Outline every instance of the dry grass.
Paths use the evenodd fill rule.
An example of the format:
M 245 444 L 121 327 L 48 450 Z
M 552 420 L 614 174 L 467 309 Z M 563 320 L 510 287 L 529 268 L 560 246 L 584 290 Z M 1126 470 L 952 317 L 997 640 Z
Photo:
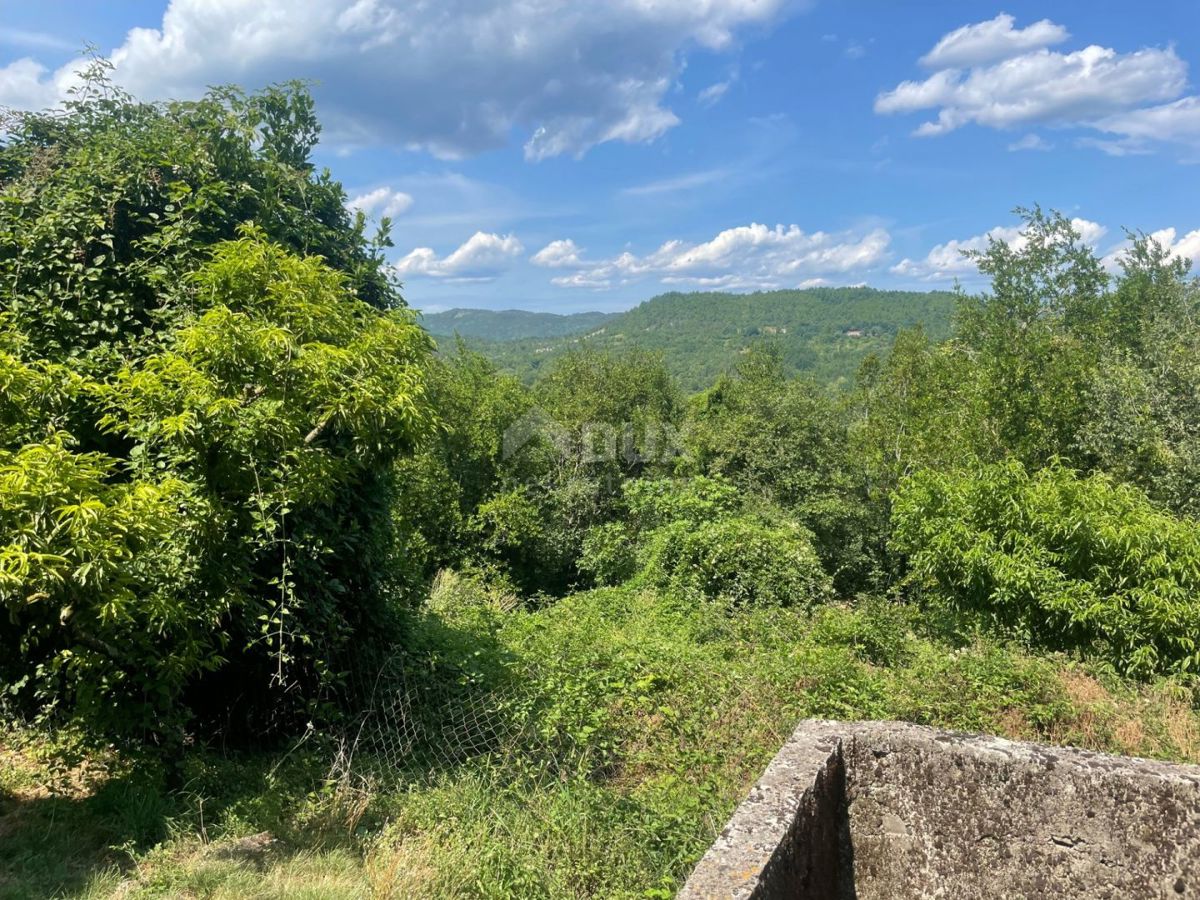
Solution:
M 1071 706 L 1071 715 L 1056 725 L 1049 736 L 1052 741 L 1128 755 L 1200 763 L 1200 719 L 1191 689 L 1177 682 L 1165 681 L 1150 685 L 1116 683 L 1109 688 L 1100 679 L 1076 667 L 1069 667 L 1059 672 L 1057 677 Z

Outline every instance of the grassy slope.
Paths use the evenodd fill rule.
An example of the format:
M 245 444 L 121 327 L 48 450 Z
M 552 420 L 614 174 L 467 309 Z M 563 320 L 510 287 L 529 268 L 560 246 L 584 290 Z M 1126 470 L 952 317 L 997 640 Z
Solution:
M 0 759 L 0 896 L 202 897 L 669 897 L 799 717 L 893 718 L 1171 759 L 1200 761 L 1200 724 L 1189 690 L 1175 682 L 1135 685 L 1056 656 L 1038 656 L 981 639 L 930 633 L 912 610 L 884 603 L 735 613 L 625 588 L 578 593 L 547 608 L 506 611 L 510 604 L 460 579 L 444 579 L 418 632 L 451 664 L 442 677 L 471 684 L 505 668 L 529 685 L 533 720 L 546 743 L 431 767 L 408 784 L 330 779 L 330 750 L 312 739 L 285 757 L 195 754 L 186 761 L 187 788 L 168 795 L 158 778 L 126 761 L 92 755 L 88 766 L 66 773 L 58 793 L 48 792 L 45 745 L 17 732 L 5 739 Z
M 777 345 L 790 369 L 811 376 L 820 383 L 835 385 L 848 383 L 867 354 L 887 350 L 899 329 L 921 324 L 937 340 L 947 337 L 955 296 L 945 292 L 924 293 L 874 290 L 869 288 L 819 288 L 806 290 L 743 294 L 708 293 L 664 294 L 583 333 L 556 338 L 542 337 L 507 341 L 477 340 L 472 343 L 498 362 L 502 367 L 528 380 L 561 354 L 582 344 L 609 350 L 636 347 L 662 352 L 667 366 L 685 390 L 696 391 L 708 386 L 737 359 L 739 351 L 758 341 Z

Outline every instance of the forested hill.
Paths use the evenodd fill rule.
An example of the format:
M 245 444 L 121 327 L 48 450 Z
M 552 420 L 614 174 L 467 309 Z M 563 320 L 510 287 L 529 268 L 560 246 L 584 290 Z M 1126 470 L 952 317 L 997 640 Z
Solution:
M 560 314 L 512 309 L 508 310 L 456 309 L 441 312 L 423 314 L 422 323 L 431 334 L 440 337 L 450 337 L 456 334 L 468 339 L 485 339 L 495 341 L 507 341 L 528 338 L 550 338 L 587 333 L 609 320 L 618 317 L 620 313 L 585 312 L 570 314 Z
M 885 291 L 859 287 L 776 291 L 747 294 L 674 292 L 657 296 L 624 313 L 607 317 L 600 313 L 565 316 L 508 311 L 460 310 L 425 316 L 424 325 L 437 336 L 457 332 L 507 370 L 528 381 L 567 350 L 584 344 L 604 351 L 632 347 L 662 352 L 667 367 L 686 391 L 700 391 L 736 363 L 740 352 L 754 343 L 771 342 L 778 347 L 789 370 L 811 376 L 822 384 L 848 384 L 862 360 L 870 353 L 888 349 L 898 330 L 920 324 L 935 341 L 948 336 L 955 295 L 949 292 Z M 540 315 L 556 325 L 580 324 L 574 333 L 530 332 L 528 337 L 514 338 L 525 323 Z M 447 325 L 459 321 L 463 327 Z

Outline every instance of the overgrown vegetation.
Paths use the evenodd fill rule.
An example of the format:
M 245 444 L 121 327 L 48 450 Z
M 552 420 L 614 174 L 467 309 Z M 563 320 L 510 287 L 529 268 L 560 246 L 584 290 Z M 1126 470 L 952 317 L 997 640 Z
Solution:
M 666 355 L 594 342 L 555 355 L 529 386 L 461 343 L 435 350 L 386 275 L 387 226 L 372 239 L 345 211 L 342 187 L 307 161 L 319 131 L 307 93 L 290 85 L 250 95 L 219 88 L 198 103 L 140 104 L 106 84 L 101 63 L 63 113 L 9 115 L 0 152 L 0 674 L 0 896 L 302 896 L 669 897 L 798 717 L 890 718 L 1200 762 L 1196 683 L 1200 398 L 1199 291 L 1184 265 L 1139 234 L 1113 277 L 1059 215 L 1030 209 L 1019 249 L 996 241 L 976 258 L 992 289 L 958 297 L 954 325 L 889 333 L 843 391 L 798 376 L 787 346 L 738 346 L 703 385 L 678 384 Z M 838 306 L 882 299 L 834 292 L 817 298 L 834 318 Z M 814 297 L 772 299 L 798 316 Z M 916 323 L 941 301 L 929 298 L 906 312 Z
M 389 634 L 394 462 L 433 428 L 434 414 L 426 397 L 425 364 L 431 343 L 402 311 L 378 250 L 344 211 L 341 187 L 306 163 L 318 132 L 309 95 L 292 86 L 248 96 L 226 88 L 194 103 L 142 104 L 120 95 L 95 71 L 63 113 L 13 116 L 1 154 L 6 174 L 0 204 L 1 347 L 0 492 L 0 598 L 7 615 L 0 632 L 0 674 L 10 703 L 26 715 L 76 718 L 110 737 L 170 744 L 240 728 L 252 734 L 302 721 L 329 696 L 366 641 Z

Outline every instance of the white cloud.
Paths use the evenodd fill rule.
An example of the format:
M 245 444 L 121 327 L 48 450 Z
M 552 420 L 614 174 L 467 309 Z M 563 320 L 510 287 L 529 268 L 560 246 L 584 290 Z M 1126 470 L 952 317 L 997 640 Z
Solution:
M 1034 133 L 1030 133 L 1025 135 L 1020 139 L 1009 144 L 1007 149 L 1012 152 L 1021 151 L 1048 151 L 1052 149 L 1054 145 L 1046 141 L 1040 136 Z
M 54 105 L 63 94 L 56 79 L 45 66 L 30 58 L 21 58 L 0 69 L 0 107 L 7 107 L 30 110 L 42 109 Z
M 580 256 L 581 250 L 572 239 L 554 240 L 544 247 L 530 259 L 533 264 L 544 267 L 553 268 L 575 267 L 583 265 Z
M 1160 239 L 1160 243 L 1167 247 L 1173 255 L 1188 259 L 1195 265 L 1200 265 L 1200 229 L 1191 231 L 1176 240 L 1176 232 L 1174 228 L 1169 228 L 1157 233 L 1156 239 Z
M 584 272 L 577 272 L 570 275 L 556 277 L 551 279 L 552 284 L 562 287 L 585 288 L 600 290 L 611 288 L 613 284 L 611 279 L 601 276 L 597 276 Z
M 376 216 L 395 218 L 408 210 L 414 202 L 412 196 L 402 191 L 394 190 L 389 187 L 381 187 L 348 200 L 346 206 L 352 210 L 360 210 L 367 216 Z
M 1193 142 L 1200 140 L 1200 97 L 1189 96 L 1168 104 L 1133 110 L 1108 117 L 1096 123 L 1098 129 L 1134 139 L 1179 140 Z
M 1146 142 L 1130 138 L 1106 139 L 1090 137 L 1081 137 L 1075 142 L 1078 146 L 1096 149 L 1110 156 L 1121 157 L 1147 155 L 1153 152 Z
M 1033 123 L 1082 124 L 1146 103 L 1160 101 L 1176 96 L 1185 87 L 1187 66 L 1172 50 L 1146 49 L 1123 55 L 1111 49 L 1093 46 L 1068 54 L 1042 50 L 964 73 L 953 69 L 938 71 L 923 82 L 906 82 L 876 98 L 876 112 L 897 113 L 938 107 L 938 119 L 921 124 L 916 133 L 922 136 L 941 135 L 972 122 L 997 129 Z
M 1025 246 L 1026 240 L 1019 226 L 999 226 L 983 234 L 960 240 L 952 240 L 936 246 L 921 260 L 905 259 L 890 268 L 891 274 L 927 281 L 946 281 L 956 278 L 968 278 L 976 274 L 976 263 L 963 255 L 963 251 L 986 251 L 990 239 L 1001 240 L 1018 250 Z M 1121 259 L 1130 247 L 1130 241 L 1126 238 L 1102 253 L 1098 246 L 1109 230 L 1099 223 L 1076 217 L 1071 223 L 1083 243 L 1088 245 L 1099 254 L 1104 267 L 1112 273 L 1119 272 Z M 1200 265 L 1200 228 L 1179 237 L 1177 230 L 1169 227 L 1154 232 L 1149 235 L 1175 256 L 1191 260 L 1194 265 Z
M 719 168 L 694 172 L 623 188 L 620 193 L 626 196 L 645 196 L 690 191 L 729 178 L 733 173 L 729 169 Z
M 930 69 L 959 68 L 983 65 L 1063 42 L 1070 36 L 1067 29 L 1046 19 L 1034 23 L 1022 29 L 1014 29 L 1015 19 L 1010 15 L 1002 13 L 991 20 L 961 27 L 942 37 L 932 50 L 919 60 L 922 65 Z
M 1200 142 L 1200 97 L 1179 98 L 1187 86 L 1188 66 L 1172 48 L 1144 48 L 1127 54 L 1096 45 L 1065 53 L 1047 48 L 1068 38 L 1066 29 L 1046 19 L 1017 30 L 1011 16 L 1002 15 L 990 21 L 966 26 L 946 35 L 920 62 L 936 71 L 923 80 L 907 81 L 877 96 L 874 109 L 879 114 L 896 114 L 937 109 L 937 117 L 921 124 L 914 133 L 919 136 L 942 135 L 972 123 L 998 130 L 1033 125 L 1085 128 L 1115 134 L 1128 141 L 1177 140 Z
M 977 271 L 976 262 L 963 254 L 970 251 L 986 251 L 991 240 L 1003 241 L 1015 250 L 1021 250 L 1028 241 L 1019 226 L 998 226 L 985 233 L 964 239 L 956 239 L 934 246 L 923 259 L 917 260 L 906 258 L 890 268 L 891 274 L 928 281 L 950 280 L 974 275 Z M 1107 228 L 1095 222 L 1080 218 L 1072 218 L 1071 223 L 1083 243 L 1093 246 L 1107 233 Z
M 252 87 L 302 75 L 313 80 L 327 135 L 340 144 L 388 143 L 423 149 L 444 157 L 459 157 L 506 145 L 514 133 L 526 135 L 525 153 L 531 159 L 582 152 L 604 141 L 642 142 L 654 139 L 680 121 L 663 103 L 692 48 L 727 52 L 745 30 L 772 26 L 807 0 L 615 0 L 601 4 L 564 0 L 308 0 L 171 0 L 157 28 L 133 28 L 111 53 L 116 81 L 143 98 L 194 96 L 209 84 L 233 81 Z M 41 106 L 41 97 L 62 97 L 59 83 L 77 64 L 56 73 L 32 70 L 27 60 L 0 67 L 0 97 Z
M 399 277 L 416 276 L 425 276 L 457 281 L 469 281 L 490 280 L 502 272 L 517 257 L 524 251 L 524 247 L 514 235 L 500 235 L 492 233 L 477 232 L 458 248 L 444 257 L 438 257 L 433 248 L 423 247 L 416 248 L 394 264 L 393 269 Z
M 813 277 L 874 269 L 886 260 L 890 236 L 882 228 L 863 233 L 804 232 L 797 225 L 769 227 L 756 223 L 724 230 L 709 241 L 695 244 L 674 239 L 663 244 L 657 250 L 640 256 L 628 251 L 606 260 L 585 261 L 572 242 L 570 264 L 578 271 L 551 279 L 554 284 L 566 287 L 609 288 L 645 278 L 656 278 L 665 284 L 743 289 L 756 288 L 767 289 L 813 283 Z M 557 249 L 552 258 L 564 256 Z M 549 247 L 568 243 L 556 242 Z

